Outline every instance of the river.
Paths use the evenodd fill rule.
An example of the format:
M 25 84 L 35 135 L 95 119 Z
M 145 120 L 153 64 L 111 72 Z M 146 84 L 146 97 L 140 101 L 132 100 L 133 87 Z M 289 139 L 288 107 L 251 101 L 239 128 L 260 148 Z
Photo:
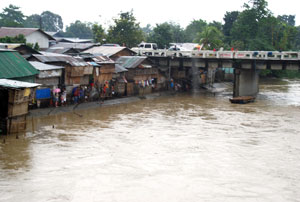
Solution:
M 33 125 L 29 119 L 29 132 L 17 139 L 13 136 L 6 137 L 6 143 L 0 143 L 0 201 L 11 202 L 29 201 L 34 202 L 101 202 L 180 202 L 209 201 L 250 202 L 254 201 L 265 202 L 295 202 L 300 200 L 300 80 L 269 80 L 260 82 L 260 93 L 256 102 L 245 105 L 237 105 L 229 103 L 230 89 L 215 96 L 208 94 L 182 94 L 138 101 L 136 102 L 79 111 L 82 116 L 72 113 L 57 114 L 47 117 L 33 118 Z

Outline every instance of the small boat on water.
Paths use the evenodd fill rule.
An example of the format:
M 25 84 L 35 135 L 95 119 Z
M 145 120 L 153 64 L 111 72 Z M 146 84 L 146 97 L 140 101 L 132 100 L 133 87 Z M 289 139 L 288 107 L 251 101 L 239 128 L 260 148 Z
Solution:
M 239 97 L 234 97 L 229 99 L 231 103 L 238 104 L 246 104 L 252 102 L 256 101 L 255 100 L 255 97 L 251 96 L 237 96 Z

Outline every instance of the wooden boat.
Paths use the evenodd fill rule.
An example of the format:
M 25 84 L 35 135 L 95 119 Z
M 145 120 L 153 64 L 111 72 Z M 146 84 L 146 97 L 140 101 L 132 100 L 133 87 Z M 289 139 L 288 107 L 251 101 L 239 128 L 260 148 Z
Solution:
M 234 97 L 229 99 L 231 103 L 238 104 L 246 104 L 252 102 L 256 101 L 255 100 L 255 97 L 251 96 L 237 96 L 239 97 Z

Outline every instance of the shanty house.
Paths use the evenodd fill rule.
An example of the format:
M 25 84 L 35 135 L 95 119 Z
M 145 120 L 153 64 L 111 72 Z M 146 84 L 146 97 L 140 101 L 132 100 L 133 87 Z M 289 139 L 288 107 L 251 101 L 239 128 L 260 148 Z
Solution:
M 95 67 L 94 70 L 93 74 L 94 78 L 94 82 L 99 84 L 103 84 L 107 81 L 111 81 L 113 79 L 113 75 L 116 73 L 115 70 L 115 62 L 111 59 L 106 56 L 96 56 L 92 58 L 93 61 L 99 65 L 99 67 Z
M 51 47 L 46 50 L 46 52 L 62 54 L 75 55 L 77 55 L 85 50 L 86 50 L 94 46 L 96 44 L 92 43 L 74 43 L 64 42 L 60 42 L 56 44 L 51 46 Z
M 125 47 L 106 46 L 105 46 L 97 46 L 90 48 L 84 51 L 83 53 L 87 53 L 92 54 L 96 56 L 98 55 L 105 56 L 109 57 L 110 59 L 115 60 L 122 56 L 132 56 L 136 54 L 135 52 Z
M 44 86 L 51 87 L 55 86 L 59 86 L 62 84 L 62 80 L 61 75 L 62 77 L 62 71 L 64 68 L 63 66 L 51 65 L 35 61 L 30 61 L 29 63 L 35 68 L 40 71 L 36 78 L 36 83 L 42 84 Z
M 159 74 L 157 67 L 154 67 L 151 61 L 145 56 L 122 56 L 115 62 L 128 70 L 129 71 L 125 73 L 127 81 L 128 81 L 127 86 L 127 93 L 128 95 L 139 94 L 144 94 L 151 93 L 153 87 L 154 89 L 158 82 Z
M 41 55 L 32 55 L 29 60 L 32 61 L 38 61 L 43 63 L 61 66 L 65 67 L 64 68 L 63 74 L 62 76 L 63 78 L 61 84 L 64 85 L 72 85 L 76 84 L 81 85 L 88 85 L 93 72 L 93 66 L 85 62 L 82 58 L 78 57 L 74 57 L 66 55 L 60 54 L 49 53 L 45 52 L 40 52 L 43 54 Z
M 24 132 L 26 129 L 26 116 L 28 113 L 28 108 L 29 104 L 33 99 L 35 95 L 35 89 L 39 84 L 24 82 L 14 80 L 4 79 L 0 79 L 0 98 L 1 96 L 0 103 L 1 107 L 0 114 L 0 134 L 5 134 Z
M 0 38 L 6 37 L 6 36 L 10 37 L 14 37 L 20 35 L 24 35 L 24 36 L 26 39 L 26 43 L 36 44 L 37 43 L 39 45 L 40 49 L 45 49 L 49 48 L 49 44 L 50 40 L 55 40 L 54 38 L 46 33 L 42 30 L 38 28 L 23 28 L 5 27 L 1 27 L 0 30 Z
M 17 51 L 26 59 L 32 55 L 33 54 L 41 54 L 36 50 L 35 50 L 27 45 L 18 43 L 0 43 L 0 48 L 3 49 L 8 49 Z
M 35 76 L 40 72 L 34 68 L 30 63 L 21 56 L 18 52 L 5 49 L 0 49 L 0 79 L 9 79 L 22 81 L 31 82 L 35 82 Z

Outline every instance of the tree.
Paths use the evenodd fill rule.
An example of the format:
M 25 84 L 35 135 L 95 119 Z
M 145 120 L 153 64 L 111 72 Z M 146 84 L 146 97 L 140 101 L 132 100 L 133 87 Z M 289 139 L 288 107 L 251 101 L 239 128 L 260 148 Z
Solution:
M 206 21 L 204 21 L 200 19 L 198 20 L 194 20 L 186 27 L 185 31 L 186 41 L 188 42 L 192 42 L 194 41 L 196 37 L 198 32 L 200 32 L 200 33 L 204 30 L 207 25 Z
M 20 9 L 20 7 L 10 4 L 8 7 L 4 8 L 2 13 L 0 13 L 0 28 L 1 26 L 14 27 L 23 27 L 24 19 L 25 16 L 23 14 L 19 9 Z
M 91 23 L 85 23 L 78 20 L 74 21 L 76 22 L 70 24 L 70 25 L 66 27 L 66 31 L 65 33 L 66 37 L 75 37 L 85 39 L 89 39 L 93 38 L 93 34 L 91 26 Z
M 281 15 L 283 16 L 279 15 L 277 18 L 281 21 L 291 26 L 295 26 L 295 15 Z
M 14 37 L 10 37 L 6 36 L 7 37 L 0 38 L 0 43 L 21 43 L 25 44 L 26 43 L 26 39 L 24 35 L 20 34 L 21 35 L 18 35 Z
M 225 14 L 223 19 L 225 23 L 224 22 L 223 29 L 222 28 L 223 32 L 223 33 L 225 37 L 224 41 L 228 44 L 230 44 L 232 39 L 231 36 L 231 32 L 233 25 L 236 21 L 239 15 L 239 12 L 237 11 L 233 11 L 231 12 L 226 12 L 226 14 Z
M 185 33 L 183 29 L 180 25 L 172 22 L 169 23 L 170 27 L 172 36 L 172 42 L 178 43 L 182 43 L 186 41 Z
M 223 28 L 223 26 L 221 22 L 214 21 L 210 23 L 209 22 L 208 26 L 212 26 L 215 27 L 222 32 Z
M 24 23 L 24 27 L 33 28 L 41 28 L 42 26 L 42 21 L 41 16 L 37 14 L 33 14 L 33 15 L 28 16 L 25 21 Z
M 205 49 L 218 49 L 223 46 L 223 40 L 222 42 L 223 37 L 224 37 L 222 32 L 220 30 L 213 26 L 207 26 L 204 30 L 204 31 L 198 34 L 199 43 L 202 44 Z
M 146 27 L 143 27 L 142 30 L 144 34 L 144 39 L 145 37 L 146 41 L 150 41 L 151 40 L 150 37 L 153 33 L 153 29 L 151 25 L 149 24 L 147 24 Z
M 145 39 L 143 33 L 142 29 L 140 27 L 139 23 L 137 23 L 132 11 L 128 12 L 121 12 L 118 19 L 114 19 L 114 25 L 111 25 L 108 30 L 108 34 L 107 41 L 111 43 L 116 43 L 122 45 L 126 45 L 127 47 L 131 47 L 135 46 L 139 43 Z
M 103 29 L 102 25 L 97 24 L 93 24 L 92 27 L 93 38 L 95 41 L 96 42 L 103 43 L 106 38 L 105 30 Z
M 268 5 L 266 1 L 264 0 L 251 0 L 248 2 L 252 4 L 252 6 L 245 4 L 244 5 L 245 10 L 241 12 L 238 16 L 237 20 L 234 22 L 230 33 L 231 37 L 231 41 L 232 45 L 235 44 L 239 44 L 241 49 L 245 49 L 250 50 L 254 48 L 258 38 L 257 36 L 261 22 L 264 19 L 270 16 L 271 16 L 271 12 L 268 10 L 267 5 Z
M 42 29 L 46 31 L 50 31 L 55 32 L 62 31 L 63 27 L 63 22 L 61 16 L 57 14 L 55 14 L 49 11 L 44 11 L 41 15 L 35 14 L 28 16 L 25 21 L 24 24 L 25 27 L 31 27 L 38 28 Z
M 154 27 L 153 32 L 153 33 L 151 36 L 151 41 L 148 42 L 152 42 L 157 43 L 158 47 L 160 48 L 164 48 L 169 45 L 169 44 L 173 42 L 173 38 L 171 30 L 171 26 L 170 24 L 165 22 L 165 23 L 160 24 L 156 24 L 156 27 Z
M 46 31 L 50 31 L 54 32 L 61 31 L 63 28 L 63 22 L 61 16 L 57 14 L 55 14 L 49 11 L 44 11 L 41 15 L 41 21 L 42 21 L 41 25 L 43 26 L 40 28 Z

